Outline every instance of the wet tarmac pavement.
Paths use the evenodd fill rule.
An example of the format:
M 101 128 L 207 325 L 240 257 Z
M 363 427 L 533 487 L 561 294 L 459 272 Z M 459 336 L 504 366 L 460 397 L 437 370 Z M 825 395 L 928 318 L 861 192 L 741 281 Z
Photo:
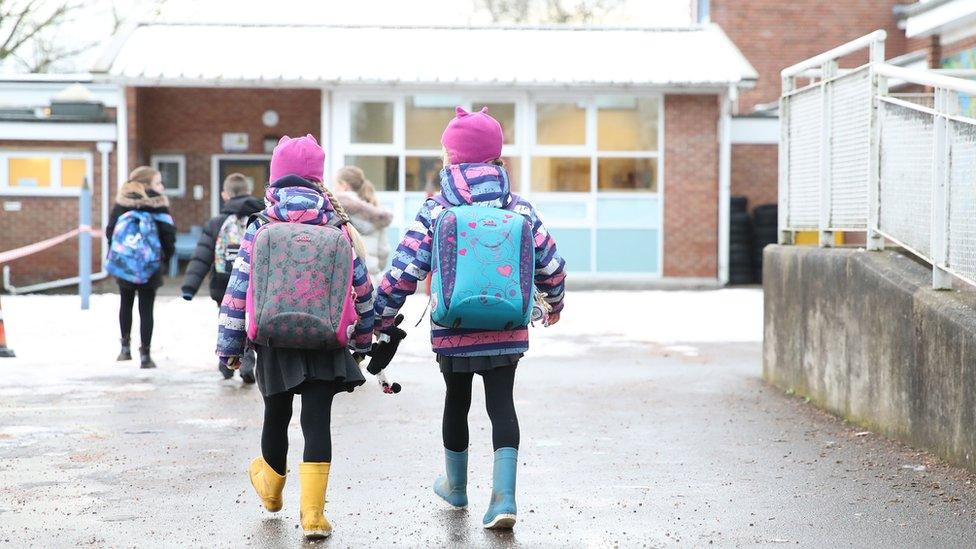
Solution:
M 589 329 L 581 318 L 545 333 L 520 367 L 515 395 L 523 435 L 519 461 L 519 521 L 513 533 L 484 532 L 479 523 L 489 498 L 491 460 L 490 433 L 478 381 L 471 416 L 470 510 L 453 512 L 434 498 L 430 487 L 443 462 L 440 440 L 441 380 L 419 328 L 413 331 L 390 374 L 405 387 L 399 395 L 384 395 L 372 383 L 336 398 L 333 414 L 333 463 L 326 511 L 336 530 L 322 547 L 673 547 L 727 546 L 976 547 L 976 478 L 910 449 L 849 426 L 761 383 L 759 342 L 674 344 L 628 341 L 609 330 Z M 100 337 L 110 360 L 52 361 L 81 340 L 33 338 L 21 327 L 19 359 L 0 363 L 0 544 L 12 546 L 211 547 L 294 547 L 304 545 L 298 523 L 298 474 L 289 475 L 282 512 L 265 513 L 246 478 L 245 465 L 259 450 L 261 403 L 256 387 L 220 379 L 200 338 L 180 338 L 181 332 L 210 329 L 214 315 L 209 303 L 184 305 L 175 300 L 159 303 L 157 371 L 140 371 L 135 363 L 111 363 L 115 351 Z M 303 444 L 295 410 L 288 466 L 296 473 Z M 210 318 L 166 323 L 165 319 L 186 316 L 187 307 Z M 96 319 L 112 317 L 107 305 Z

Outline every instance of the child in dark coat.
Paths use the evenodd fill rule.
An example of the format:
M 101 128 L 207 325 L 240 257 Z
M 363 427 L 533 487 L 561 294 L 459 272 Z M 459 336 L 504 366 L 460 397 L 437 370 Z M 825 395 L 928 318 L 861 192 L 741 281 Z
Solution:
M 251 195 L 253 183 L 240 173 L 232 173 L 224 180 L 221 195 L 224 201 L 219 215 L 212 218 L 207 222 L 198 241 L 193 255 L 187 267 L 182 288 L 182 298 L 189 301 L 196 295 L 205 277 L 209 274 L 209 296 L 219 305 L 225 294 L 243 231 L 239 228 L 246 224 L 250 215 L 260 212 L 264 207 L 263 202 Z M 254 352 L 249 352 L 242 357 L 240 372 L 242 380 L 246 383 L 254 383 Z M 218 363 L 218 368 L 225 379 L 233 378 L 233 371 Z M 216 258 L 219 246 L 222 257 Z

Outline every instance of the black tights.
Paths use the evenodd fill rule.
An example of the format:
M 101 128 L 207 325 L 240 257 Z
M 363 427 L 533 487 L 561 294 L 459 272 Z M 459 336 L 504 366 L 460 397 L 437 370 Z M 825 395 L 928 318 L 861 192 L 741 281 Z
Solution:
M 516 366 L 509 366 L 486 371 L 481 373 L 484 383 L 487 410 L 492 426 L 493 446 L 495 450 L 505 447 L 518 448 L 520 436 L 518 421 L 513 400 L 513 389 Z M 468 447 L 469 439 L 467 416 L 470 408 L 473 373 L 444 373 L 446 392 L 442 429 L 443 441 L 446 449 L 457 452 L 465 451 Z
M 130 337 L 133 319 L 132 310 L 137 294 L 139 302 L 138 306 L 140 321 L 140 335 L 142 347 L 150 347 L 153 330 L 153 312 L 156 289 L 149 287 L 136 289 L 131 287 L 120 287 L 121 302 L 119 316 L 121 336 L 126 339 Z
M 335 394 L 335 383 L 325 381 L 306 381 L 300 386 L 302 405 L 300 422 L 305 441 L 303 458 L 304 462 L 331 462 L 331 442 L 330 421 L 332 401 Z M 287 431 L 292 415 L 293 394 L 289 391 L 264 397 L 265 411 L 261 442 L 262 455 L 267 463 L 280 475 L 285 475 L 288 446 L 288 435 Z

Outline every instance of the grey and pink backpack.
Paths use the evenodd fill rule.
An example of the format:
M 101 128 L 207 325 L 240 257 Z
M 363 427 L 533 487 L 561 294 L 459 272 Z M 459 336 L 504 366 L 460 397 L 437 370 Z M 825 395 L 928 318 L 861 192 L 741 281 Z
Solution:
M 247 334 L 249 339 L 259 345 L 295 349 L 338 349 L 347 345 L 357 318 L 353 283 L 354 251 L 343 220 L 337 217 L 324 226 L 273 221 L 261 216 L 267 222 L 257 230 L 251 255 L 250 280 L 246 295 Z

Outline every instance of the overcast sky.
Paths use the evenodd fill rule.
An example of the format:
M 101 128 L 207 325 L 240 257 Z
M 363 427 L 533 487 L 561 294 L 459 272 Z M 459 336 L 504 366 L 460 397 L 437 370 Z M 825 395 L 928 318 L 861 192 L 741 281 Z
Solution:
M 73 47 L 77 44 L 104 44 L 111 31 L 112 18 L 110 14 L 113 3 L 124 17 L 132 21 L 156 17 L 172 21 L 309 23 L 414 25 L 423 24 L 484 24 L 490 22 L 487 13 L 476 8 L 476 0 L 276 0 L 272 2 L 251 0 L 165 0 L 157 16 L 154 6 L 158 0 L 90 0 L 86 5 L 86 11 L 75 20 L 57 31 L 58 39 Z M 621 0 L 621 4 L 608 15 L 603 23 L 613 25 L 644 26 L 680 26 L 690 22 L 690 0 Z M 101 48 L 97 46 L 67 62 L 61 63 L 57 70 L 62 72 L 87 70 L 95 60 Z M 9 64 L 1 68 L 5 72 L 17 71 L 19 67 Z

